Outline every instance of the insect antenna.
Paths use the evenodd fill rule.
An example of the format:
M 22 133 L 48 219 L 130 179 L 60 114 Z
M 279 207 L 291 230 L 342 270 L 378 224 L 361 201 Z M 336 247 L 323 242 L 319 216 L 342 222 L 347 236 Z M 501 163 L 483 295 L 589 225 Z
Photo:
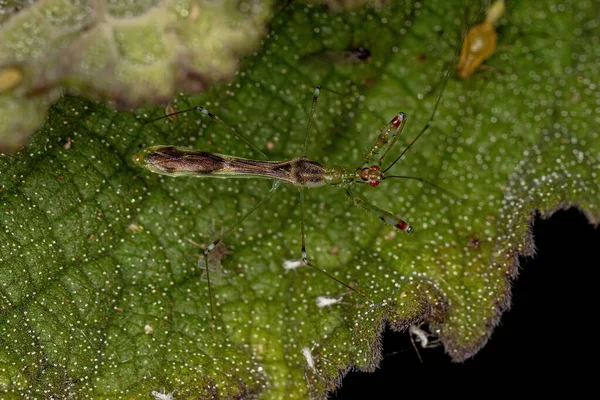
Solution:
M 453 198 L 459 202 L 463 203 L 463 199 L 456 195 L 450 191 L 432 182 L 422 178 L 418 177 L 409 176 L 401 175 L 394 175 L 392 176 L 386 176 L 382 179 L 384 180 L 393 178 L 402 179 L 407 179 L 416 180 L 428 185 L 429 185 L 439 190 L 447 195 L 452 198 Z
M 175 112 L 169 113 L 165 115 L 145 122 L 144 125 L 147 125 L 155 122 L 162 119 L 168 118 L 184 113 L 191 111 L 197 111 L 203 108 L 204 107 L 200 107 L 196 106 L 188 109 Z
M 436 114 L 444 92 L 446 86 L 453 71 L 453 68 L 448 68 L 445 73 L 442 84 L 441 88 L 440 93 L 434 107 L 431 115 L 427 123 L 415 138 L 388 167 L 383 170 L 383 174 L 393 167 L 429 128 L 434 119 Z M 460 53 L 461 48 L 466 36 L 468 28 L 463 31 L 461 40 L 461 44 L 455 52 L 451 61 L 451 65 L 455 65 Z

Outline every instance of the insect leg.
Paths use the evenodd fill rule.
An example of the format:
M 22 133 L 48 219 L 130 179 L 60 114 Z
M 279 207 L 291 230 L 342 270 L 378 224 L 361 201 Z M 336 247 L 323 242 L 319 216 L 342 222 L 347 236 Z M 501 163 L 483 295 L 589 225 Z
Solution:
M 419 342 L 422 349 L 439 347 L 441 343 L 439 339 L 432 334 L 422 329 L 421 330 L 422 322 L 419 326 L 411 325 L 408 330 L 410 339 L 413 346 L 421 363 L 423 363 L 423 361 L 417 347 L 415 342 Z M 434 338 L 433 340 L 430 340 L 430 336 Z
M 266 160 L 268 160 L 267 155 L 261 150 L 244 135 L 238 132 L 227 124 L 217 116 L 208 111 L 207 109 L 201 106 L 197 106 L 184 110 L 168 114 L 152 120 L 145 123 L 149 124 L 162 119 L 167 118 L 171 119 L 177 115 L 180 114 L 192 111 L 199 111 L 209 117 L 222 126 L 228 130 L 236 137 L 242 141 Z
M 263 204 L 270 199 L 279 186 L 281 182 L 276 180 L 267 194 L 247 212 L 241 217 L 231 226 L 221 234 L 209 245 L 207 247 L 203 254 L 205 269 L 207 280 L 208 292 L 210 301 L 211 317 L 214 321 L 215 317 L 214 308 L 210 279 L 209 264 L 208 256 L 210 252 L 214 250 L 218 243 L 238 226 L 250 215 Z
M 307 154 L 308 141 L 310 133 L 310 130 L 314 116 L 314 114 L 319 94 L 320 94 L 320 86 L 317 86 L 314 91 L 313 97 L 313 101 L 311 109 L 309 116 L 307 131 L 303 148 L 302 156 L 305 157 Z
M 372 163 L 374 158 L 383 151 L 383 153 L 378 160 L 378 165 L 381 165 L 384 159 L 393 146 L 395 145 L 406 123 L 407 117 L 405 113 L 401 112 L 393 118 L 387 125 L 382 128 L 377 138 L 366 152 L 363 158 L 363 165 L 370 164 Z
M 440 92 L 428 121 L 426 124 L 418 134 L 398 156 L 394 160 L 389 166 L 383 169 L 384 173 L 393 167 L 404 155 L 417 141 L 423 134 L 427 131 L 434 120 L 439 106 L 444 93 L 448 82 L 451 75 L 452 69 L 448 68 L 444 74 L 442 78 L 442 82 Z M 459 56 L 460 52 L 460 48 L 458 48 L 454 55 L 452 59 L 451 65 L 454 65 Z M 465 40 L 466 30 L 462 35 L 461 44 Z
M 370 298 L 359 290 L 350 286 L 317 266 L 311 262 L 307 258 L 306 247 L 305 220 L 305 192 L 306 188 L 302 187 L 300 190 L 300 197 L 301 219 L 302 250 L 302 262 L 306 265 L 314 269 L 324 275 L 340 284 L 355 293 L 366 299 L 370 302 L 373 302 Z
M 408 233 L 413 233 L 413 227 L 403 220 L 397 217 L 389 212 L 382 209 L 378 207 L 366 200 L 352 193 L 348 187 L 345 192 L 349 198 L 355 205 L 360 207 L 364 209 L 377 217 L 382 221 L 399 229 Z

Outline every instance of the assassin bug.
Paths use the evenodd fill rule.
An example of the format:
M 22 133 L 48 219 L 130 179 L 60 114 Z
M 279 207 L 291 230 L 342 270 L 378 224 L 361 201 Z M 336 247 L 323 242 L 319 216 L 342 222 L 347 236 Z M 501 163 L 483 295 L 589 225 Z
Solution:
M 413 227 L 406 221 L 394 214 L 377 206 L 366 199 L 354 193 L 352 189 L 354 185 L 365 184 L 376 187 L 388 179 L 408 179 L 420 181 L 448 194 L 453 195 L 431 182 L 419 177 L 388 174 L 391 169 L 427 130 L 435 115 L 451 71 L 450 67 L 445 73 L 441 91 L 428 122 L 404 150 L 385 166 L 386 159 L 397 142 L 401 133 L 405 127 L 408 119 L 405 113 L 399 112 L 381 129 L 377 138 L 364 155 L 361 164 L 354 168 L 339 166 L 327 166 L 307 158 L 308 139 L 318 98 L 321 90 L 320 86 L 315 88 L 302 155 L 291 160 L 273 161 L 244 135 L 236 131 L 204 107 L 198 106 L 154 119 L 146 123 L 151 123 L 164 118 L 171 118 L 178 114 L 194 111 L 199 111 L 230 131 L 233 135 L 244 142 L 264 160 L 257 160 L 207 152 L 201 150 L 170 145 L 160 145 L 148 147 L 133 156 L 133 162 L 152 172 L 173 177 L 186 176 L 209 178 L 265 178 L 274 181 L 268 193 L 234 223 L 207 246 L 203 254 L 205 267 L 209 265 L 209 254 L 216 249 L 218 244 L 256 210 L 269 200 L 282 183 L 298 187 L 300 191 L 301 223 L 302 246 L 301 251 L 301 262 L 370 301 L 366 294 L 335 277 L 308 260 L 306 248 L 305 211 L 305 189 L 329 185 L 341 188 L 349 199 L 357 206 L 374 215 L 382 221 L 406 233 L 413 233 Z M 206 268 L 206 275 L 212 318 L 215 318 L 210 279 L 210 268 Z

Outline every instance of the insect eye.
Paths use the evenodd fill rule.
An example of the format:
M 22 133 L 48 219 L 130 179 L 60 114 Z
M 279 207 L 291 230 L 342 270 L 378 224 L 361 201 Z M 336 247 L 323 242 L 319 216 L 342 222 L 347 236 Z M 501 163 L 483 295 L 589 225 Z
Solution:
M 375 187 L 377 187 L 379 185 L 380 181 L 371 181 L 369 182 L 370 186 Z
M 380 169 L 380 167 L 376 165 L 374 165 L 370 167 L 371 169 L 379 171 Z

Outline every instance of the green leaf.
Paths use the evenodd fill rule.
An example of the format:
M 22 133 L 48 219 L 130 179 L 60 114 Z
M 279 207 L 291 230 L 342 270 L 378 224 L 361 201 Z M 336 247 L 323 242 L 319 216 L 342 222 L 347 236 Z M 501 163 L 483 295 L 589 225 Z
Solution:
M 379 337 L 386 322 L 398 330 L 426 320 L 455 362 L 471 357 L 485 343 L 510 300 L 510 281 L 516 276 L 518 254 L 534 254 L 529 224 L 534 211 L 547 215 L 560 208 L 577 205 L 597 224 L 600 218 L 598 117 L 599 35 L 593 2 L 512 3 L 500 23 L 497 53 L 467 81 L 451 76 L 431 127 L 390 172 L 423 177 L 464 198 L 461 202 L 415 180 L 389 180 L 374 188 L 363 184 L 354 191 L 409 221 L 416 231 L 411 236 L 395 230 L 351 204 L 337 186 L 310 189 L 307 198 L 307 247 L 309 259 L 332 275 L 359 288 L 374 300 L 374 305 L 306 266 L 286 272 L 283 261 L 299 259 L 301 246 L 298 189 L 283 185 L 268 202 L 222 242 L 219 278 L 212 288 L 218 316 L 211 331 L 209 298 L 198 256 L 204 251 L 192 243 L 207 244 L 253 206 L 271 187 L 265 179 L 223 180 L 162 177 L 137 168 L 130 158 L 142 147 L 160 144 L 180 145 L 244 157 L 258 157 L 228 131 L 200 113 L 191 112 L 147 125 L 142 122 L 165 114 L 164 107 L 126 114 L 74 97 L 65 98 L 52 108 L 47 122 L 20 154 L 3 158 L 0 168 L 0 387 L 4 397 L 149 398 L 152 392 L 173 393 L 174 398 L 235 398 L 260 394 L 264 398 L 320 398 L 337 384 L 349 367 L 373 371 L 381 357 Z M 432 3 L 392 2 L 385 7 L 335 13 L 325 8 L 294 4 L 279 11 L 260 52 L 244 60 L 236 81 L 199 97 L 177 97 L 178 109 L 202 104 L 240 132 L 244 132 L 274 160 L 301 156 L 314 86 L 323 84 L 309 141 L 308 157 L 328 165 L 358 166 L 379 128 L 401 110 L 410 118 L 397 147 L 399 153 L 426 124 L 434 108 L 444 73 L 460 43 L 466 10 L 441 0 Z M 370 59 L 349 61 L 344 52 L 362 46 L 370 50 Z M 342 297 L 341 303 L 319 309 L 317 296 Z M 481 10 L 473 5 L 467 13 L 481 19 Z

